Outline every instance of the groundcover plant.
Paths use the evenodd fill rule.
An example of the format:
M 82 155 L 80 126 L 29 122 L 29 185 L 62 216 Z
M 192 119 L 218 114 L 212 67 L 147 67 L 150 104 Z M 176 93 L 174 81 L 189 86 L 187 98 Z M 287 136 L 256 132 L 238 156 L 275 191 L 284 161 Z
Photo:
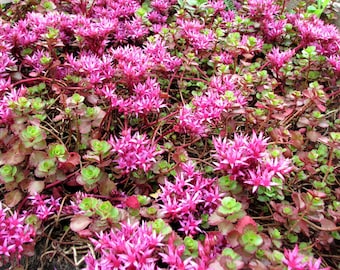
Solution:
M 287 8 L 288 1 L 260 0 L 237 1 L 210 0 L 88 0 L 14 0 L 1 4 L 0 59 L 0 269 L 209 269 L 213 270 L 228 269 L 337 269 L 340 265 L 340 165 L 340 111 L 339 107 L 340 33 L 332 23 L 336 19 L 332 1 L 299 2 L 294 9 Z

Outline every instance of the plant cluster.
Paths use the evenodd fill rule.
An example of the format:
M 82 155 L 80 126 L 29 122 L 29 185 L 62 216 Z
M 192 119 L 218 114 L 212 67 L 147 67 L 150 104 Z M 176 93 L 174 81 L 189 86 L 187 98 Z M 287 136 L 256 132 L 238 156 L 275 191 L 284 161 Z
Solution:
M 335 269 L 340 266 L 339 248 L 340 234 L 340 111 L 338 106 L 340 93 L 340 33 L 332 23 L 335 16 L 329 0 L 307 3 L 301 2 L 292 10 L 288 10 L 286 1 L 264 0 L 233 1 L 229 0 L 92 0 L 14 0 L 0 6 L 0 266 L 13 269 L 34 268 L 30 257 L 39 256 L 40 267 L 47 265 L 49 254 L 60 258 L 73 269 L 269 269 Z

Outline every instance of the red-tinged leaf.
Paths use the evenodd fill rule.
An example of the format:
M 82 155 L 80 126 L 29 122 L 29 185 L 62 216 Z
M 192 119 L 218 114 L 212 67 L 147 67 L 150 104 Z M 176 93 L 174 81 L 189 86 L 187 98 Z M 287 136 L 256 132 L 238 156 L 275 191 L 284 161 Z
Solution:
M 290 131 L 291 138 L 290 143 L 299 150 L 300 149 L 301 149 L 304 143 L 304 139 L 302 135 L 299 131 Z
M 69 155 L 68 159 L 64 162 L 60 162 L 59 164 L 59 168 L 65 172 L 70 172 L 75 170 L 77 165 L 79 165 L 80 161 L 80 155 L 76 152 L 70 152 Z
M 306 135 L 309 140 L 313 142 L 316 142 L 321 135 L 319 132 L 313 131 L 308 131 Z
M 327 198 L 328 196 L 327 194 L 321 191 L 315 190 L 308 190 L 308 194 L 309 193 L 314 197 L 323 198 Z
M 33 151 L 30 156 L 29 159 L 29 166 L 32 167 L 37 167 L 40 162 L 44 160 L 48 159 L 48 156 L 46 152 L 42 151 Z
M 322 228 L 327 231 L 333 230 L 337 227 L 335 223 L 333 221 L 326 219 L 322 219 L 320 222 Z
M 79 231 L 78 234 L 81 238 L 86 238 L 86 239 L 93 236 L 93 235 L 92 231 L 88 229 L 86 229 Z
M 239 246 L 239 238 L 241 234 L 238 231 L 234 230 L 230 230 L 227 235 L 228 243 L 231 247 L 235 247 Z
M 306 206 L 305 202 L 304 202 L 302 197 L 301 194 L 302 193 L 297 192 L 293 192 L 291 196 L 296 206 L 299 210 L 304 210 Z
M 9 165 L 16 165 L 24 161 L 26 157 L 24 157 L 32 151 L 23 147 L 20 141 L 17 141 L 12 147 L 11 149 L 1 155 L 0 160 L 0 165 L 6 164 Z
M 140 204 L 136 196 L 131 196 L 127 198 L 125 202 L 127 206 L 134 209 L 138 209 L 140 208 Z
M 116 184 L 111 180 L 107 178 L 107 179 L 104 180 L 99 182 L 99 188 L 98 186 L 99 192 L 100 194 L 106 196 L 110 196 L 111 192 L 117 189 L 116 186 Z
M 214 213 L 210 215 L 208 220 L 208 224 L 212 226 L 215 226 L 223 222 L 225 219 L 221 216 L 214 212 Z
M 178 164 L 178 163 L 182 163 L 187 161 L 188 159 L 188 155 L 187 151 L 183 148 L 182 147 L 178 147 L 174 153 L 173 156 L 174 161 Z
M 92 221 L 89 217 L 82 215 L 74 215 L 76 216 L 72 217 L 70 225 L 71 230 L 75 232 L 79 232 L 85 229 Z
M 41 193 L 43 190 L 45 186 L 45 185 L 44 181 L 32 181 L 29 183 L 28 190 L 29 194 L 32 195 L 33 195 L 37 193 Z
M 82 134 L 87 134 L 91 132 L 91 121 L 89 120 L 82 120 L 79 126 L 79 132 Z
M 266 270 L 268 269 L 266 265 L 264 265 L 261 261 L 257 260 L 252 260 L 249 264 L 249 268 L 253 270 Z
M 238 221 L 236 226 L 235 227 L 235 228 L 239 233 L 243 233 L 245 227 L 251 226 L 257 228 L 257 225 L 255 221 L 249 216 L 245 216 L 243 217 Z
M 0 128 L 0 141 L 5 139 L 8 135 L 8 129 L 4 128 Z
M 98 165 L 99 168 L 103 168 L 109 166 L 112 162 L 112 160 L 110 159 L 105 161 L 104 161 L 99 164 Z
M 36 254 L 35 249 L 35 245 L 36 243 L 34 242 L 30 242 L 32 243 L 25 243 L 23 246 L 23 255 L 31 257 L 32 256 L 35 254 Z
M 223 234 L 221 235 L 226 235 L 231 231 L 234 229 L 234 225 L 231 223 L 225 220 L 223 222 L 218 224 L 219 231 Z
M 307 222 L 306 222 L 302 220 L 300 220 L 298 225 L 303 233 L 308 237 L 310 236 L 310 233 L 309 228 Z
M 14 190 L 5 194 L 5 204 L 9 207 L 13 207 L 17 205 L 23 198 L 23 196 L 22 192 L 17 189 Z
M 282 224 L 286 223 L 286 219 L 282 217 L 282 216 L 277 213 L 273 213 L 273 219 L 278 222 L 280 223 L 284 223 Z
M 209 269 L 219 270 L 223 270 L 226 268 L 222 266 L 218 260 L 216 260 L 209 265 Z
M 317 101 L 316 105 L 321 112 L 325 112 L 327 108 L 322 104 L 318 102 Z

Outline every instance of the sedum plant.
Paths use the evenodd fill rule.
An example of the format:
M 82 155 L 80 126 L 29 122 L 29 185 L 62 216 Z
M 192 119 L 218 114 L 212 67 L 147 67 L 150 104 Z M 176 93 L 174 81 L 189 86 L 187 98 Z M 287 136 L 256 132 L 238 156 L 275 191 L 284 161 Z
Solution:
M 340 263 L 338 253 L 340 216 L 339 161 L 340 157 L 339 116 L 340 33 L 333 23 L 336 16 L 329 1 L 300 2 L 292 9 L 287 1 L 265 0 L 231 1 L 213 0 L 97 0 L 93 1 L 71 0 L 22 0 L 0 3 L 0 175 L 0 269 L 60 268 L 60 264 L 76 269 L 336 269 Z

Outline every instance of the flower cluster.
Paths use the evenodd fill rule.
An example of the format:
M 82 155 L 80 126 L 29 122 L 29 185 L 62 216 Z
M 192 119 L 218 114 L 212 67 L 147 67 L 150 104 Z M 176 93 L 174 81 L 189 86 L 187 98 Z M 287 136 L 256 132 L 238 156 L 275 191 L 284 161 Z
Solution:
M 29 197 L 30 203 L 32 207 L 30 213 L 35 215 L 41 220 L 45 220 L 49 217 L 55 214 L 57 214 L 60 208 L 60 199 L 56 199 L 52 196 L 48 198 L 46 195 L 36 194 L 34 195 Z
M 101 256 L 95 259 L 94 254 L 88 254 L 85 260 L 87 265 L 86 270 L 117 269 L 156 269 L 157 251 L 163 244 L 161 243 L 163 238 L 162 234 L 157 234 L 152 228 L 151 226 L 146 223 L 139 224 L 139 222 L 126 221 L 128 222 L 120 224 L 120 228 L 114 229 L 107 233 L 102 232 L 97 235 L 97 239 L 92 238 L 91 241 L 95 248 L 95 250 L 99 252 Z
M 339 41 L 340 43 L 339 31 L 335 26 L 330 24 L 326 24 L 320 19 L 315 16 L 312 16 L 308 18 L 303 18 L 297 15 L 289 17 L 289 22 L 291 22 L 299 31 L 301 39 L 301 43 L 307 46 L 316 46 L 317 50 L 322 54 L 328 56 L 338 53 L 340 48 Z
M 220 193 L 218 185 L 216 185 L 216 179 L 203 177 L 202 173 L 196 170 L 194 162 L 190 161 L 181 164 L 177 174 L 174 178 L 174 182 L 167 179 L 162 187 L 162 194 L 160 195 L 162 212 L 169 221 L 178 221 L 181 225 L 180 231 L 187 235 L 195 235 L 201 231 L 199 226 L 202 222 L 202 215 L 212 213 L 219 203 L 223 194 Z
M 210 129 L 209 126 L 215 127 L 213 126 L 219 122 L 224 114 L 231 113 L 233 109 L 238 109 L 244 107 L 246 104 L 246 99 L 244 98 L 239 90 L 235 89 L 233 77 L 229 76 L 223 76 L 219 77 L 212 77 L 208 89 L 202 93 L 202 95 L 195 96 L 192 100 L 192 106 L 186 105 L 179 112 L 177 130 L 182 132 L 200 136 L 205 136 Z
M 137 132 L 131 136 L 131 129 L 127 130 L 123 130 L 120 138 L 115 138 L 111 137 L 109 141 L 112 147 L 112 153 L 116 154 L 117 156 L 115 160 L 118 163 L 117 167 L 125 173 L 140 169 L 147 172 L 156 161 L 155 157 L 163 152 L 156 149 L 156 145 L 152 145 L 150 141 L 145 134 L 140 134 Z
M 12 215 L 8 208 L 3 208 L 3 206 L 0 202 L 0 267 L 5 263 L 9 262 L 9 260 L 20 260 L 22 254 L 25 250 L 25 245 L 26 245 L 34 241 L 35 234 L 35 230 L 31 225 L 25 224 L 26 215 L 20 215 L 15 211 Z
M 280 52 L 279 48 L 274 48 L 267 54 L 267 58 L 270 63 L 274 68 L 276 71 L 277 73 L 279 69 L 284 66 L 284 64 L 288 62 L 294 54 L 294 51 L 290 50 L 284 51 L 285 52 Z
M 254 192 L 261 186 L 268 187 L 275 185 L 272 181 L 272 178 L 276 176 L 284 180 L 284 175 L 290 172 L 292 168 L 288 159 L 281 157 L 273 158 L 267 149 L 267 145 L 268 138 L 263 138 L 263 134 L 257 136 L 254 132 L 251 137 L 235 134 L 233 140 L 228 140 L 225 138 L 218 137 L 212 138 L 216 153 L 212 156 L 218 161 L 215 162 L 216 170 L 219 170 L 231 176 L 231 180 L 236 180 L 242 183 L 249 184 Z
M 148 78 L 144 83 L 139 83 L 133 86 L 133 94 L 125 98 L 118 94 L 119 90 L 113 85 L 105 85 L 103 89 L 100 90 L 109 100 L 112 108 L 117 108 L 119 112 L 126 114 L 139 115 L 146 115 L 152 112 L 159 112 L 160 109 L 165 106 L 161 97 L 161 91 L 159 85 L 155 79 Z
M 283 262 L 287 267 L 288 270 L 329 270 L 330 268 L 328 267 L 324 268 L 320 268 L 321 260 L 320 258 L 316 260 L 313 258 L 307 258 L 299 252 L 299 247 L 296 245 L 293 250 L 284 249 L 284 256 Z
M 200 50 L 207 50 L 212 49 L 213 46 L 215 41 L 215 35 L 213 31 L 205 28 L 204 24 L 202 24 L 197 20 L 186 20 L 178 19 L 177 22 L 178 25 L 181 30 L 183 36 L 189 43 L 194 49 L 196 52 Z

